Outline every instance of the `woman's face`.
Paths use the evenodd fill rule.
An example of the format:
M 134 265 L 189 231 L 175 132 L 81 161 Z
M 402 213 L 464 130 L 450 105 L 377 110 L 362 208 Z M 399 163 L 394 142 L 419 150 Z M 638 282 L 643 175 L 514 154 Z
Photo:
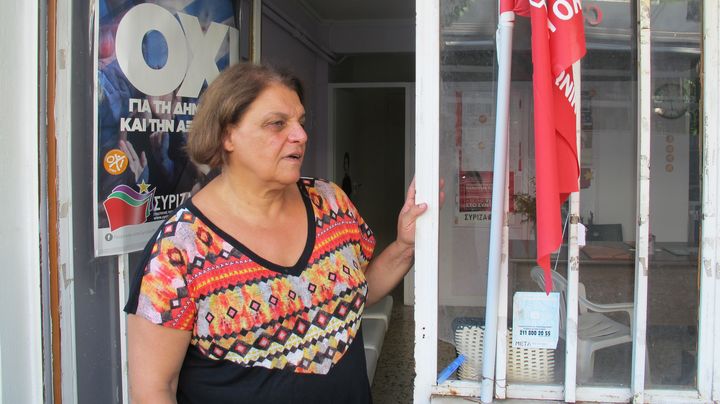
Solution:
M 224 142 L 225 149 L 228 153 L 228 169 L 235 175 L 240 176 L 245 180 L 284 185 L 294 184 L 299 180 L 301 167 L 308 137 L 303 127 L 305 118 L 305 110 L 296 92 L 281 84 L 273 83 L 263 90 L 247 110 L 239 122 L 228 129 L 228 134 Z

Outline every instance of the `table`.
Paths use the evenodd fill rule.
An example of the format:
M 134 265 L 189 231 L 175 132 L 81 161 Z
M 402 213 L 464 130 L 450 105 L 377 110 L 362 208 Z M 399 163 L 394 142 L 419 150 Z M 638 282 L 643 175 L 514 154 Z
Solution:
M 656 243 L 648 264 L 648 325 L 672 325 L 697 326 L 698 290 L 698 271 L 699 265 L 697 247 L 681 243 Z M 635 261 L 634 242 L 590 242 L 579 251 L 579 280 L 585 285 L 587 298 L 596 303 L 611 303 L 632 302 L 634 297 Z M 512 312 L 512 297 L 515 291 L 540 291 L 539 287 L 529 276 L 531 268 L 537 265 L 535 261 L 535 240 L 511 240 L 509 246 L 509 316 Z M 567 249 L 565 245 L 558 254 L 552 257 L 552 266 L 557 261 L 557 270 L 567 278 Z

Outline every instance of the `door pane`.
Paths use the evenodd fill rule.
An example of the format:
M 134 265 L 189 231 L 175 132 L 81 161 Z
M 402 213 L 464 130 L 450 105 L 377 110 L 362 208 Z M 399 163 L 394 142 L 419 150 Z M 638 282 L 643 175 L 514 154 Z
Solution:
M 461 327 L 467 333 L 461 346 L 457 347 L 468 359 L 457 374 L 462 378 L 478 380 L 477 376 L 481 371 L 482 358 L 478 349 L 482 344 L 482 333 L 476 332 L 484 323 L 490 216 L 490 202 L 494 145 L 496 72 L 494 35 L 497 9 L 495 0 L 466 1 L 462 0 L 441 0 L 440 77 L 440 177 L 446 179 L 446 204 L 440 212 L 439 257 L 438 370 L 447 366 L 455 357 L 455 328 Z
M 581 171 L 580 188 L 580 221 L 588 228 L 587 243 L 579 252 L 579 304 L 576 381 L 580 385 L 628 386 L 630 382 L 632 345 L 630 315 L 625 311 L 602 313 L 589 311 L 589 302 L 600 304 L 627 303 L 626 309 L 631 312 L 634 292 L 634 259 L 637 147 L 637 93 L 634 3 L 630 2 L 598 2 L 584 2 L 587 53 L 581 63 L 580 126 L 581 138 L 578 150 Z M 518 291 L 542 291 L 542 281 L 534 280 L 531 274 L 536 258 L 534 234 L 534 166 L 532 135 L 532 108 L 520 111 L 511 111 L 511 115 L 530 123 L 518 128 L 514 117 L 511 126 L 511 134 L 527 133 L 527 152 L 522 144 L 517 152 L 523 157 L 522 170 L 515 183 L 515 212 L 510 215 L 523 231 L 511 232 L 508 304 L 511 308 L 513 294 Z M 513 88 L 522 88 L 521 75 L 515 71 L 526 63 L 527 76 L 525 84 L 530 89 L 530 54 L 523 42 L 529 35 L 520 34 L 527 21 L 521 18 L 516 20 L 515 49 L 513 60 Z M 554 353 L 555 384 L 564 383 L 565 351 L 565 308 L 560 309 L 560 341 Z M 560 251 L 552 256 L 556 291 L 563 292 L 560 281 L 567 278 L 567 251 L 566 240 Z M 568 216 L 567 203 L 562 210 L 563 220 Z M 514 95 L 510 103 L 516 103 L 522 96 Z M 528 105 L 532 102 L 531 93 L 527 93 Z M 564 236 L 567 241 L 567 223 Z M 513 380 L 508 374 L 508 383 Z
M 581 164 L 580 193 L 580 219 L 586 228 L 586 245 L 580 249 L 577 385 L 597 385 L 630 386 L 632 363 L 632 331 L 631 316 L 634 298 L 637 182 L 637 145 L 639 137 L 637 121 L 637 64 L 635 6 L 634 2 L 595 2 L 585 7 L 586 31 L 588 52 L 582 62 L 581 133 L 579 152 Z M 626 303 L 627 310 L 602 313 L 592 311 L 587 303 L 608 304 Z
M 650 260 L 648 274 L 648 316 L 647 339 L 650 367 L 649 387 L 662 388 L 694 387 L 696 383 L 699 279 L 698 263 L 699 227 L 701 215 L 701 138 L 699 117 L 700 81 L 699 77 L 702 3 L 696 0 L 654 3 L 651 10 L 653 107 L 650 170 Z

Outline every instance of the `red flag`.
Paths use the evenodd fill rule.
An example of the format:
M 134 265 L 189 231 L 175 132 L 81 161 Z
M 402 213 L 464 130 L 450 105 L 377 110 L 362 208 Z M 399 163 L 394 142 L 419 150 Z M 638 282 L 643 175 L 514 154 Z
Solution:
M 513 11 L 525 16 L 525 10 L 530 9 L 532 44 L 536 178 L 537 262 L 545 271 L 546 293 L 552 291 L 552 278 L 550 274 L 550 255 L 562 244 L 562 220 L 559 209 L 571 192 L 577 191 L 579 174 L 576 143 L 576 106 L 578 102 L 571 65 L 586 54 L 582 12 L 580 0 L 516 0 L 512 6 Z M 507 11 L 512 0 L 502 0 L 501 11 Z
M 517 15 L 528 17 L 530 14 L 530 5 L 528 0 L 500 0 L 500 14 L 509 11 L 513 11 Z

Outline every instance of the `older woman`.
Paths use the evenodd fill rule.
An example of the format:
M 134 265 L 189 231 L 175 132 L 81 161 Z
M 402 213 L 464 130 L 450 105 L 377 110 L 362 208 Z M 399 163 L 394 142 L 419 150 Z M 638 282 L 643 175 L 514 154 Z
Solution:
M 305 118 L 301 85 L 295 77 L 260 65 L 240 64 L 227 69 L 206 89 L 188 140 L 188 153 L 194 161 L 222 171 L 162 224 L 146 249 L 142 267 L 135 278 L 127 306 L 130 384 L 133 403 L 189 402 L 194 403 L 371 403 L 360 324 L 363 309 L 388 293 L 404 277 L 413 260 L 415 221 L 426 209 L 426 204 L 415 204 L 413 184 L 398 218 L 398 238 L 373 259 L 374 239 L 371 230 L 342 190 L 331 182 L 299 176 L 308 138 L 303 126 Z

